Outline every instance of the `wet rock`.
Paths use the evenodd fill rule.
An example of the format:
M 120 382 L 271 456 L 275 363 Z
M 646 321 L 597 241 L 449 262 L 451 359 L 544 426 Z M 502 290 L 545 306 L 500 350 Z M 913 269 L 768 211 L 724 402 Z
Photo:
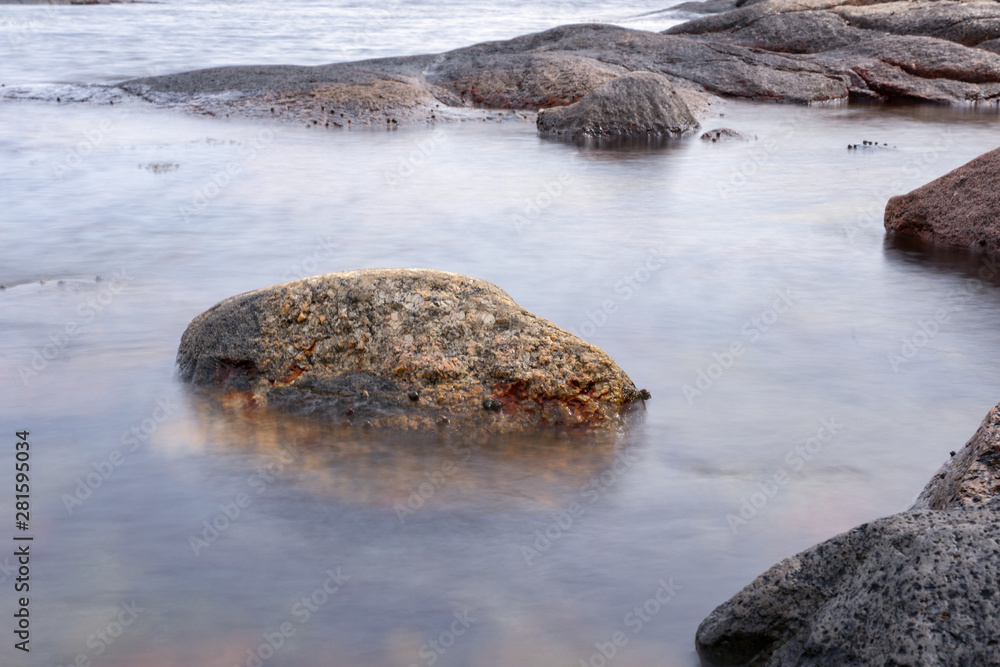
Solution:
M 728 128 L 718 128 L 704 133 L 699 137 L 703 141 L 714 143 L 721 142 L 746 142 L 758 139 L 755 135 L 750 135 L 734 129 Z
M 941 177 L 907 194 L 893 197 L 887 203 L 884 220 L 886 230 L 893 234 L 914 237 L 926 242 L 995 252 L 1000 250 L 1000 176 L 1000 147 L 982 155 Z
M 942 511 L 909 511 L 862 525 L 775 565 L 706 618 L 696 632 L 696 647 L 705 665 L 805 666 L 840 665 L 1000 665 L 1000 497 L 984 504 Z
M 323 275 L 278 285 L 227 299 L 194 319 L 182 337 L 177 359 L 181 379 L 224 396 L 227 404 L 253 411 L 267 408 L 378 427 L 423 430 L 452 425 L 469 425 L 497 432 L 518 432 L 550 427 L 610 430 L 621 426 L 644 405 L 633 383 L 606 353 L 519 307 L 499 288 L 482 280 L 440 271 L 405 269 L 373 269 Z
M 599 87 L 573 105 L 544 109 L 538 114 L 537 127 L 541 133 L 569 138 L 589 137 L 614 138 L 662 137 L 681 134 L 699 127 L 698 123 L 683 100 L 664 77 L 650 72 L 634 72 L 617 78 Z
M 959 452 L 951 452 L 952 456 L 926 486 L 911 509 L 926 509 L 941 510 L 983 503 L 1000 495 L 1000 404 L 990 411 L 975 434 Z
M 983 49 L 969 49 L 994 39 L 1000 26 L 1000 5 L 994 2 L 966 3 L 943 0 L 928 2 L 846 3 L 835 0 L 768 0 L 747 3 L 732 11 L 696 19 L 665 31 L 672 35 L 692 35 L 717 46 L 730 45 L 802 56 L 783 68 L 789 74 L 821 72 L 844 85 L 844 96 L 854 100 L 996 104 L 1000 97 L 1000 60 L 982 54 Z M 779 94 L 772 98 L 788 100 L 803 96 L 804 90 L 797 95 Z M 755 72 L 752 79 L 762 79 L 761 73 Z M 798 86 L 810 86 L 804 79 Z
M 739 6 L 739 0 L 706 0 L 702 1 L 694 1 L 686 2 L 673 6 L 668 11 L 680 13 L 698 14 L 702 15 L 723 13 L 734 9 Z
M 148 101 L 204 114 L 237 114 L 329 127 L 347 123 L 378 126 L 476 118 L 494 118 L 483 110 L 534 110 L 572 104 L 618 77 L 633 72 L 652 72 L 666 77 L 697 115 L 714 95 L 792 103 L 809 103 L 836 100 L 929 102 L 951 104 L 997 104 L 1000 99 L 1000 3 L 944 0 L 881 3 L 834 0 L 780 0 L 716 2 L 702 6 L 705 11 L 728 10 L 696 18 L 661 34 L 600 24 L 568 25 L 507 40 L 479 44 L 439 54 L 380 59 L 309 67 L 277 66 L 216 68 L 123 82 L 119 87 Z

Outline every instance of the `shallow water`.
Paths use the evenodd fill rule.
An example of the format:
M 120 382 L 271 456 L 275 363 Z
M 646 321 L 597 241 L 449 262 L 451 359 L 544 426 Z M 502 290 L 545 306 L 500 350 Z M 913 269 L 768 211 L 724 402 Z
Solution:
M 996 116 L 940 109 L 798 108 L 732 103 L 708 127 L 730 126 L 758 135 L 754 144 L 708 144 L 691 138 L 654 151 L 587 150 L 538 139 L 531 124 L 516 120 L 381 132 L 335 132 L 183 116 L 136 106 L 0 103 L 0 327 L 0 430 L 33 432 L 33 650 L 30 662 L 1 645 L 4 665 L 70 664 L 79 654 L 103 665 L 248 665 L 256 653 L 268 665 L 595 665 L 619 630 L 627 640 L 610 662 L 617 665 L 694 665 L 693 631 L 704 616 L 774 562 L 861 522 L 905 509 L 940 464 L 969 437 L 1000 394 L 997 345 L 1000 293 L 994 283 L 969 282 L 982 260 L 930 254 L 885 243 L 880 214 L 887 198 L 926 182 L 1000 143 Z M 373 266 L 420 266 L 468 273 L 497 283 L 528 309 L 604 347 L 652 398 L 645 423 L 617 443 L 525 439 L 486 442 L 455 432 L 417 439 L 339 431 L 292 419 L 243 421 L 217 411 L 176 383 L 173 355 L 189 319 L 226 296 L 304 275 Z M 101 54 L 74 63 L 70 52 L 43 65 L 22 62 L 22 84 L 121 76 Z M 470 15 L 426 50 L 458 46 L 467 25 L 478 38 L 502 31 Z M 134 599 L 138 612 L 119 636 L 98 637 Z M 183 38 L 167 61 L 192 66 L 194 36 Z M 242 60 L 212 43 L 199 65 Z M 530 9 L 508 34 L 532 30 L 543 12 Z M 867 138 L 891 145 L 875 150 L 845 150 Z M 307 46 L 298 45 L 288 61 L 309 62 Z M 1 525 L 13 525 L 9 501 L 0 504 Z M 734 523 L 745 500 L 756 514 Z M 11 619 L 11 596 L 4 595 L 0 616 Z

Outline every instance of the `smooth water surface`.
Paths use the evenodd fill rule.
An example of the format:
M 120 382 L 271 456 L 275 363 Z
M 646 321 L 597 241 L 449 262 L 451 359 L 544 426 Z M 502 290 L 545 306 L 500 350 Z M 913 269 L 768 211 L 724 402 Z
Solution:
M 0 320 L 0 428 L 9 442 L 15 430 L 30 429 L 33 446 L 32 659 L 0 646 L 4 665 L 70 664 L 81 655 L 96 665 L 415 665 L 532 666 L 598 664 L 617 631 L 626 638 L 609 665 L 694 665 L 693 634 L 703 616 L 776 561 L 866 520 L 905 509 L 942 461 L 965 441 L 1000 395 L 1000 290 L 971 278 L 991 263 L 963 256 L 940 258 L 885 242 L 880 217 L 887 197 L 917 187 L 1000 143 L 996 117 L 951 110 L 729 105 L 705 128 L 729 126 L 757 135 L 756 143 L 710 144 L 691 137 L 654 151 L 598 150 L 539 140 L 531 122 L 471 123 L 383 132 L 343 132 L 190 117 L 131 104 L 108 106 L 8 101 L 0 105 Z M 652 397 L 644 424 L 614 443 L 524 438 L 493 441 L 449 430 L 419 439 L 337 429 L 291 419 L 248 419 L 217 411 L 176 382 L 173 360 L 180 336 L 192 317 L 232 294 L 317 273 L 378 266 L 430 267 L 475 275 L 501 285 L 519 304 L 606 349 Z M 5 64 L 21 85 L 122 77 L 103 54 L 74 58 L 74 37 L 55 34 L 69 50 Z M 545 12 L 533 4 L 503 27 L 471 14 L 457 17 L 424 50 L 414 37 L 400 53 L 436 49 L 543 28 Z M 89 9 L 88 20 L 107 31 L 122 11 L 172 15 L 195 35 L 202 29 L 185 3 Z M 98 39 L 122 61 L 156 62 L 155 48 Z M 164 60 L 195 67 L 195 38 L 173 27 L 179 37 Z M 233 48 L 206 42 L 203 65 L 245 61 Z M 324 62 L 292 34 L 288 62 Z M 269 25 L 302 22 L 305 3 L 289 3 Z M 248 43 L 281 54 L 281 30 Z M 351 6 L 324 4 L 319 16 L 357 17 Z M 8 491 L 4 491 L 0 525 L 14 525 Z M 6 593 L 0 607 L 5 636 L 14 606 Z M 865 139 L 890 144 L 877 150 L 845 150 Z M 404 29 L 392 19 L 377 35 Z

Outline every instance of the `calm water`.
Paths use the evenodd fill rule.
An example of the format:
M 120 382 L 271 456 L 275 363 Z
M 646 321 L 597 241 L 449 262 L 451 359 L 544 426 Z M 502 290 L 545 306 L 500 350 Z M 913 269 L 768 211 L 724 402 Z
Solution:
M 758 135 L 756 144 L 707 145 L 694 138 L 654 152 L 596 151 L 539 140 L 529 122 L 472 123 L 436 128 L 346 133 L 189 117 L 126 104 L 112 106 L 0 102 L 0 297 L 0 430 L 31 430 L 33 448 L 32 658 L 14 654 L 7 624 L 0 653 L 4 665 L 66 665 L 81 655 L 96 665 L 370 665 L 597 666 L 617 631 L 626 638 L 609 665 L 694 665 L 693 631 L 704 616 L 774 562 L 861 522 L 905 509 L 942 461 L 969 437 L 1000 394 L 1000 289 L 968 280 L 981 264 L 965 257 L 937 257 L 885 244 L 881 221 L 884 202 L 1000 144 L 997 117 L 945 110 L 781 107 L 732 103 L 705 127 L 731 126 Z M 606 349 L 653 396 L 645 423 L 620 442 L 483 441 L 461 433 L 402 439 L 333 431 L 291 419 L 245 422 L 220 414 L 188 394 L 173 378 L 176 344 L 190 319 L 226 296 L 300 276 L 374 266 L 419 266 L 472 274 L 503 286 L 520 304 Z M 5 84 L 36 84 L 39 98 L 57 94 L 50 84 L 115 79 L 144 72 L 241 62 L 327 62 L 343 26 L 378 25 L 350 57 L 431 51 L 594 17 L 617 22 L 660 7 L 647 4 L 407 5 L 391 16 L 344 3 L 212 4 L 175 3 L 97 8 L 1 8 L 8 38 L 26 23 L 40 27 L 0 52 Z M 2 526 L 11 526 L 11 456 L 4 456 Z M 11 557 L 0 556 L 0 584 L 9 592 Z M 893 148 L 847 152 L 866 138 Z M 0 615 L 10 624 L 13 595 L 3 594 Z

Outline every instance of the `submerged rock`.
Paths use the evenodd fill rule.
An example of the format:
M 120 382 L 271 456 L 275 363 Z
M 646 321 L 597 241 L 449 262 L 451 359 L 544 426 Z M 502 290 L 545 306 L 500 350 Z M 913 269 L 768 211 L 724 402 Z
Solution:
M 541 133 L 569 138 L 587 137 L 616 138 L 662 137 L 681 134 L 696 128 L 699 124 L 683 100 L 664 77 L 650 72 L 634 72 L 619 77 L 595 89 L 572 105 L 540 110 L 536 124 Z
M 696 647 L 705 665 L 803 666 L 852 665 L 1000 665 L 1000 497 L 982 505 L 942 511 L 909 511 L 862 525 L 775 565 L 705 619 L 696 632 Z
M 715 143 L 720 142 L 726 142 L 737 141 L 746 142 L 758 139 L 755 135 L 750 135 L 731 128 L 718 128 L 704 133 L 699 137 L 703 141 Z
M 1000 147 L 982 155 L 941 177 L 907 194 L 893 197 L 887 203 L 884 219 L 885 229 L 891 233 L 917 238 L 926 242 L 995 252 L 1000 251 Z
M 453 423 L 469 424 L 498 432 L 516 432 L 548 427 L 613 429 L 626 423 L 629 413 L 643 408 L 643 399 L 629 378 L 606 353 L 518 306 L 502 289 L 482 280 L 447 272 L 411 269 L 373 269 L 323 275 L 274 286 L 227 299 L 194 319 L 182 337 L 177 359 L 181 378 L 195 385 L 223 391 L 228 401 L 249 409 L 269 408 L 374 426 L 403 429 L 429 429 Z

